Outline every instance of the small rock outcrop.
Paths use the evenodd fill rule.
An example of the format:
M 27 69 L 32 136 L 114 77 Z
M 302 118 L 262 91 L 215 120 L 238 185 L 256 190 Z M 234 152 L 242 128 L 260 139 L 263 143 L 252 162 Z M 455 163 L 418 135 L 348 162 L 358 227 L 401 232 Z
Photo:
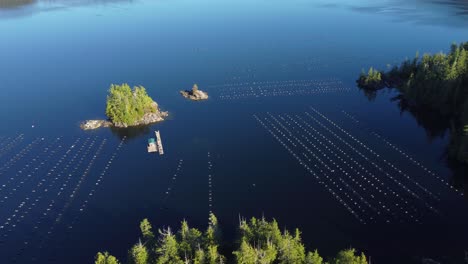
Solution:
M 86 120 L 80 124 L 80 128 L 84 130 L 91 130 L 96 129 L 102 127 L 108 127 L 112 125 L 113 124 L 109 121 L 105 120 Z
M 206 92 L 199 90 L 197 84 L 194 84 L 193 88 L 190 90 L 180 91 L 180 92 L 185 98 L 196 101 L 203 100 L 205 100 L 209 98 L 208 94 Z

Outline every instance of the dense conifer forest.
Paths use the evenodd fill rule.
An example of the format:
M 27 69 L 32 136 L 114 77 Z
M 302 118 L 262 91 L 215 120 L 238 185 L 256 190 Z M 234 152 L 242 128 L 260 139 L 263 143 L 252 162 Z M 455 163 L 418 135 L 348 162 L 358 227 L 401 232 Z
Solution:
M 264 218 L 259 219 L 253 218 L 249 220 L 240 219 L 237 241 L 227 241 L 223 239 L 218 221 L 214 214 L 210 214 L 208 227 L 204 233 L 189 226 L 186 220 L 182 221 L 178 231 L 174 231 L 170 228 L 159 229 L 155 233 L 150 223 L 146 218 L 140 224 L 141 236 L 138 242 L 129 250 L 126 262 L 120 262 L 107 252 L 100 252 L 96 255 L 95 264 L 115 264 L 119 263 L 140 264 L 213 264 L 227 263 L 250 264 L 367 264 L 367 258 L 363 253 L 359 254 L 353 249 L 342 250 L 334 257 L 326 261 L 319 254 L 317 250 L 307 251 L 301 239 L 301 233 L 298 228 L 292 232 L 285 230 L 281 233 L 279 225 L 275 220 L 269 221 Z M 232 243 L 237 248 L 233 253 L 226 254 L 221 247 Z
M 145 88 L 141 86 L 137 86 L 132 89 L 128 84 L 116 85 L 112 84 L 109 90 L 109 93 L 107 97 L 106 112 L 107 117 L 115 124 L 126 124 L 123 126 L 132 126 L 144 117 L 145 113 L 155 113 L 158 109 L 157 105 L 148 95 Z

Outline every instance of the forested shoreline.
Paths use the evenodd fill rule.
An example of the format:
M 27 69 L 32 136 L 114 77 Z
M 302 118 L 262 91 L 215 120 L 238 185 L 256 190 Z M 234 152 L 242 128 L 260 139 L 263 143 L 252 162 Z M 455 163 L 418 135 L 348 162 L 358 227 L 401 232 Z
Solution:
M 405 60 L 400 66 L 396 66 L 386 72 L 377 70 L 370 68 L 368 72 L 363 72 L 357 81 L 358 87 L 364 90 L 368 96 L 375 96 L 375 91 L 384 88 L 396 88 L 401 94 L 401 98 L 406 101 L 405 103 L 417 108 L 427 108 L 437 112 L 441 116 L 449 120 L 447 128 L 450 132 L 451 137 L 447 152 L 450 159 L 466 164 L 468 164 L 468 42 L 457 45 L 452 43 L 449 53 L 425 54 L 421 57 L 418 53 L 413 60 Z
M 195 228 L 191 228 L 185 220 L 181 222 L 180 229 L 174 232 L 170 227 L 154 231 L 148 219 L 144 219 L 140 224 L 141 236 L 137 243 L 128 251 L 128 256 L 126 262 L 121 262 L 107 252 L 100 252 L 96 255 L 95 264 L 115 264 L 119 263 L 140 264 L 215 264 L 226 263 L 249 264 L 334 264 L 368 264 L 367 259 L 364 253 L 358 254 L 356 250 L 351 248 L 340 251 L 336 256 L 325 261 L 316 249 L 308 252 L 302 242 L 301 233 L 298 228 L 291 232 L 285 229 L 282 233 L 276 220 L 269 221 L 264 218 L 259 219 L 253 218 L 249 220 L 240 219 L 238 231 L 238 239 L 234 241 L 227 241 L 223 239 L 221 229 L 215 214 L 210 214 L 208 227 L 204 233 Z M 237 249 L 231 254 L 226 254 L 222 247 L 228 244 L 235 244 Z

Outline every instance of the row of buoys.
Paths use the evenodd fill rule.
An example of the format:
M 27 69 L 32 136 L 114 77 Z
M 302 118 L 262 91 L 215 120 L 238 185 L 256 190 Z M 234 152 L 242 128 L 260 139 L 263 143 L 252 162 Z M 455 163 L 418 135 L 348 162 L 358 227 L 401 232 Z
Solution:
M 24 135 L 22 134 L 19 135 L 13 138 L 8 137 L 5 141 L 4 143 L 5 143 L 0 149 L 0 158 L 11 151 L 15 146 L 24 140 Z
M 337 163 L 329 159 L 331 154 L 341 162 L 341 168 L 335 169 L 334 172 L 341 172 L 341 181 L 344 185 L 345 181 L 344 178 L 347 176 L 350 180 L 345 187 L 350 190 L 362 203 L 366 199 L 363 194 L 368 194 L 365 192 L 357 191 L 356 187 L 351 185 L 359 186 L 364 184 L 368 185 L 367 189 L 374 186 L 382 185 L 376 194 L 371 196 L 376 201 L 369 200 L 377 204 L 374 206 L 380 207 L 381 212 L 385 212 L 397 219 L 400 218 L 400 214 L 396 214 L 396 210 L 403 214 L 403 217 L 415 222 L 420 222 L 420 213 L 411 201 L 415 201 L 391 189 L 382 181 L 377 178 L 355 160 L 349 161 L 349 154 L 341 153 L 344 157 L 348 157 L 348 161 L 343 159 L 330 153 L 331 149 L 323 149 L 326 145 L 317 144 L 320 140 L 319 137 L 315 136 L 316 143 L 314 144 L 317 149 L 312 149 L 310 142 L 314 137 L 302 135 L 302 141 L 294 134 L 301 133 L 298 128 L 291 127 L 292 123 L 302 119 L 292 119 L 289 115 L 285 115 L 286 119 L 281 115 L 275 117 L 268 113 L 271 119 L 276 123 L 275 126 L 283 128 L 276 133 L 284 137 L 283 141 L 290 145 L 289 149 L 300 146 L 307 152 L 305 161 L 316 155 L 318 162 L 314 162 L 314 165 L 318 165 L 323 168 L 321 172 L 325 172 L 329 174 L 334 174 L 330 169 L 330 165 L 334 165 Z M 422 201 L 427 209 L 435 213 L 439 212 L 425 201 Z M 397 184 L 397 186 L 407 191 L 410 189 L 406 186 Z M 362 173 L 357 177 L 351 177 L 351 171 L 354 173 Z M 323 143 L 329 142 L 330 144 L 334 143 L 328 139 L 324 138 Z M 319 162 L 321 161 L 328 164 L 328 169 Z M 336 155 L 343 150 L 339 149 L 335 153 Z M 387 198 L 388 195 L 395 196 L 391 199 Z M 328 151 L 326 154 L 319 151 Z M 371 179 L 373 183 L 368 183 Z M 370 162 L 373 167 L 375 165 Z
M 248 90 L 262 90 L 260 91 L 277 90 L 293 89 L 314 88 L 320 89 L 331 88 L 336 88 L 343 87 L 343 82 L 336 80 L 331 81 L 327 80 L 328 81 L 310 81 L 304 82 L 306 81 L 296 82 L 274 82 L 266 84 L 256 83 L 249 84 L 238 86 L 232 86 L 220 89 L 220 92 L 232 92 Z
M 163 204 L 163 208 L 164 207 L 169 197 L 175 186 L 177 179 L 177 178 L 181 172 L 183 165 L 183 159 L 180 159 L 177 165 L 177 166 L 176 170 L 172 176 L 171 180 L 165 192 L 162 204 Z
M 11 137 L 0 136 L 0 151 L 11 141 Z
M 4 174 L 5 172 L 6 171 L 23 158 L 27 156 L 27 155 L 36 145 L 40 143 L 43 139 L 37 138 L 30 143 L 25 146 L 22 150 L 17 153 L 7 161 L 0 167 L 0 175 Z
M 71 205 L 76 198 L 80 193 L 81 187 L 88 177 L 91 170 L 107 142 L 107 139 L 103 139 L 94 152 L 91 157 L 91 158 L 76 182 L 70 193 L 65 194 L 68 199 L 66 200 L 64 205 L 57 215 L 54 219 L 54 225 L 50 226 L 53 228 L 47 232 L 47 236 L 51 235 L 56 223 L 57 224 L 60 223 L 64 213 Z M 62 195 L 62 189 L 57 195 L 58 196 Z M 80 158 L 80 162 L 84 161 L 84 157 Z M 68 224 L 68 228 L 72 228 L 72 224 Z M 77 166 L 73 172 L 74 172 L 79 168 Z M 104 166 L 108 167 L 108 164 Z M 94 141 L 91 143 L 94 144 Z
M 442 177 L 438 175 L 427 167 L 421 162 L 417 160 L 401 148 L 384 137 L 363 124 L 363 123 L 354 116 L 343 110 L 342 109 L 342 113 L 356 124 L 365 129 L 372 135 L 384 142 L 388 146 L 397 152 L 412 163 L 421 169 L 427 174 L 434 177 L 440 181 L 446 186 L 450 189 L 462 196 L 464 195 L 463 191 L 455 189 L 449 182 Z
M 212 213 L 213 207 L 213 202 L 212 185 L 213 165 L 211 161 L 211 155 L 209 151 L 207 155 L 208 161 L 208 195 L 209 209 L 209 213 Z
M 24 238 L 24 242 L 31 246 L 30 240 L 32 240 L 34 236 L 43 238 L 48 236 L 49 232 L 44 232 L 46 227 L 47 226 L 53 226 L 53 215 L 59 211 L 55 209 L 62 200 L 61 194 L 65 192 L 68 187 L 64 182 L 71 178 L 77 171 L 84 162 L 84 157 L 87 157 L 93 147 L 96 143 L 97 137 L 92 138 L 87 138 L 84 142 L 80 143 L 81 139 L 74 141 L 67 151 L 68 155 L 63 157 L 59 165 L 55 165 L 55 171 L 47 173 L 47 179 L 44 179 L 36 188 L 36 194 L 40 194 L 36 198 L 36 208 L 43 211 L 36 211 L 34 218 L 33 230 Z M 35 249 L 41 248 L 41 245 L 35 245 Z M 28 247 L 24 247 L 23 251 L 27 248 Z M 79 143 L 80 147 L 76 147 Z M 68 156 L 70 159 L 66 160 Z
M 44 178 L 38 178 L 39 183 L 30 192 L 14 211 L 11 216 L 7 218 L 7 222 L 2 226 L 0 228 L 5 230 L 5 232 L 1 232 L 3 238 L 10 236 L 13 231 L 18 228 L 18 226 L 21 222 L 26 220 L 28 215 L 35 213 L 34 217 L 31 221 L 36 222 L 31 225 L 27 226 L 32 228 L 24 231 L 24 228 L 20 228 L 18 232 L 27 232 L 26 236 L 20 238 L 24 241 L 25 245 L 29 243 L 29 241 L 27 237 L 38 232 L 38 224 L 41 222 L 37 219 L 44 214 L 47 214 L 47 208 L 42 212 L 40 208 L 40 203 L 42 199 L 44 194 L 40 193 L 38 187 L 42 185 L 47 182 L 46 178 L 50 178 L 55 173 L 57 173 L 60 166 L 70 154 L 72 147 L 70 147 L 56 163 L 49 169 L 47 174 L 44 175 Z M 26 247 L 23 246 L 18 253 L 17 256 L 22 254 Z
M 384 184 L 373 175 L 368 172 L 365 168 L 332 142 L 317 131 L 312 127 L 305 128 L 304 125 L 309 125 L 297 116 L 295 119 L 288 115 L 285 115 L 290 122 L 290 128 L 293 124 L 302 129 L 296 132 L 302 134 L 302 138 L 308 143 L 308 145 L 313 147 L 318 155 L 324 157 L 328 160 L 329 164 L 333 165 L 333 169 L 327 171 L 336 177 L 345 177 L 349 179 L 351 183 L 344 186 L 351 190 L 362 202 L 380 215 L 384 213 L 390 214 L 395 218 L 399 218 L 394 210 L 400 210 L 405 213 L 408 210 L 398 203 L 393 200 L 385 199 L 388 193 Z M 345 183 L 345 179 L 341 178 L 341 182 Z M 355 188 L 361 189 L 360 193 Z M 351 187 L 352 183 L 356 188 Z M 392 212 L 392 207 L 395 207 Z M 331 159 L 333 157 L 335 161 Z M 313 130 L 314 134 L 311 133 Z M 373 203 L 376 205 L 371 205 Z
M 311 120 L 315 121 L 318 125 L 333 135 L 337 139 L 344 144 L 359 156 L 369 163 L 378 171 L 390 179 L 396 184 L 410 195 L 422 202 L 426 207 L 428 209 L 435 213 L 439 213 L 436 209 L 426 201 L 419 195 L 414 192 L 411 188 L 402 183 L 400 180 L 393 176 L 387 171 L 377 164 L 376 162 L 386 162 L 385 158 L 380 158 L 380 155 L 376 154 L 376 156 L 379 158 L 374 160 L 374 159 L 366 155 L 357 149 L 357 147 L 353 146 L 342 137 L 338 135 L 308 112 L 305 112 L 306 116 L 308 116 Z M 350 137 L 354 138 L 351 134 Z
M 349 173 L 345 171 L 342 167 L 332 160 L 330 155 L 328 155 L 314 144 L 311 144 L 315 151 L 311 150 L 302 140 L 295 136 L 291 135 L 301 146 L 319 162 L 319 164 L 323 165 L 326 169 L 321 171 L 321 175 L 330 180 L 341 191 L 343 191 L 344 195 L 354 203 L 363 214 L 367 214 L 372 221 L 375 218 L 368 213 L 367 213 L 363 206 L 359 205 L 359 201 L 363 202 L 366 206 L 373 210 L 379 215 L 380 215 L 382 211 L 391 211 L 384 205 L 379 205 L 383 208 L 377 209 L 374 207 L 357 192 L 352 188 L 348 185 L 344 186 L 352 192 L 349 193 L 344 191 L 342 187 L 337 183 L 336 178 L 339 178 L 341 174 L 341 176 L 349 176 Z M 279 117 L 289 128 L 294 129 L 289 122 L 280 115 Z M 279 124 L 279 120 L 274 117 L 271 117 Z M 393 216 L 397 218 L 393 212 L 389 212 Z M 308 161 L 312 162 L 313 161 L 306 156 Z M 386 219 L 386 222 L 390 222 L 390 219 Z M 342 178 L 340 182 L 345 182 Z M 318 163 L 314 162 L 312 163 L 316 165 Z M 351 176 L 350 179 L 354 181 L 354 180 Z M 333 169 L 329 167 L 332 166 L 333 166 Z M 329 166 L 327 164 L 327 163 L 331 165 Z
M 46 174 L 46 178 L 41 181 L 36 188 L 36 196 L 34 208 L 35 210 L 33 229 L 24 238 L 24 243 L 30 246 L 31 245 L 30 241 L 34 236 L 39 237 L 45 237 L 49 234 L 43 232 L 43 228 L 54 223 L 52 221 L 52 215 L 57 211 L 54 209 L 60 201 L 60 195 L 68 186 L 63 183 L 75 173 L 86 157 L 95 143 L 96 138 L 92 139 L 89 138 L 80 144 L 82 147 L 76 147 L 80 140 L 79 138 L 74 142 L 72 144 L 64 155 L 54 167 Z M 22 252 L 28 247 L 26 246 L 21 249 Z M 29 213 L 30 212 L 25 212 L 23 217 Z M 66 163 L 67 157 L 72 157 L 67 161 Z M 55 192 L 58 192 L 55 198 L 54 196 Z M 49 202 L 45 200 L 50 199 Z M 36 249 L 38 248 L 36 244 Z
M 415 185 L 429 196 L 437 200 L 440 200 L 440 198 L 434 194 L 415 180 L 405 173 L 404 171 L 397 167 L 389 161 L 384 158 L 380 158 L 382 157 L 372 149 L 367 146 L 367 144 L 366 144 L 361 141 L 337 124 L 312 107 L 310 107 L 316 114 L 320 116 L 331 124 L 337 129 L 350 138 L 355 142 L 362 148 L 363 148 L 374 155 L 374 156 L 378 158 L 382 161 L 389 167 L 400 175 L 402 176 Z
M 45 196 L 49 193 L 53 194 L 53 190 L 50 185 L 47 185 L 47 181 L 55 180 L 63 178 L 68 172 L 71 165 L 73 164 L 77 167 L 79 162 L 75 163 L 82 151 L 88 146 L 89 138 L 80 144 L 81 146 L 79 149 L 74 147 L 81 142 L 81 138 L 77 138 L 58 161 L 49 171 L 36 187 L 36 191 L 32 193 L 31 198 L 27 197 L 28 200 L 32 200 L 34 201 L 26 210 L 21 213 L 20 218 L 24 219 L 26 215 L 31 215 L 33 223 L 30 230 L 27 230 L 25 235 L 21 239 L 23 245 L 17 253 L 17 256 L 22 255 L 25 250 L 32 245 L 34 245 L 35 249 L 38 249 L 37 244 L 33 244 L 31 240 L 32 240 L 34 236 L 39 237 L 42 229 L 40 228 L 41 224 L 44 225 L 52 224 L 45 222 L 53 212 L 53 207 L 58 200 L 56 198 Z M 72 157 L 72 151 L 77 149 L 78 149 L 74 155 Z M 40 186 L 45 186 L 41 193 L 40 191 Z M 43 208 L 41 208 L 41 201 L 44 201 Z M 68 157 L 70 157 L 67 163 L 65 163 Z M 46 202 L 46 198 L 51 200 Z M 63 168 L 60 171 L 59 168 Z M 35 197 L 32 195 L 38 195 Z M 26 209 L 26 206 L 22 207 Z
M 83 213 L 87 207 L 92 196 L 93 198 L 97 189 L 100 185 L 115 159 L 126 140 L 126 137 L 123 137 L 114 151 L 96 180 L 92 186 L 93 186 L 89 192 L 87 196 L 83 202 L 78 208 L 79 213 Z M 80 214 L 75 214 L 75 215 L 69 226 L 69 228 L 74 226 L 80 216 Z M 60 219 L 58 217 L 55 222 L 59 223 Z M 63 210 L 64 212 L 67 208 L 67 205 Z
M 70 197 L 57 211 L 57 215 L 53 217 L 53 221 L 47 231 L 45 236 L 43 236 L 39 247 L 40 249 L 46 247 L 51 237 L 57 229 L 60 223 L 64 222 L 67 233 L 68 233 L 72 230 L 79 218 L 88 206 L 90 199 L 95 196 L 97 189 L 101 184 L 104 178 L 126 140 L 125 135 L 119 143 L 105 164 L 103 169 L 98 176 L 94 184 L 90 185 L 90 191 L 85 194 L 83 192 L 79 192 L 81 186 L 89 176 L 91 169 L 94 165 L 103 149 L 104 145 L 107 143 L 107 139 L 104 139 L 93 153 L 90 161 L 84 170 L 81 176 L 75 184 L 75 186 L 70 193 L 59 194 L 64 197 Z M 70 208 L 72 203 L 79 194 L 82 194 L 84 200 L 77 206 L 77 213 L 71 214 L 73 218 L 65 223 L 63 219 L 65 216 L 65 212 Z M 78 166 L 74 168 L 71 174 L 73 175 L 78 170 Z M 35 256 L 31 259 L 38 260 L 38 256 Z M 63 236 L 64 244 L 67 239 Z M 67 179 L 66 184 L 68 184 L 69 179 Z M 42 254 L 39 250 L 38 254 Z
M 355 207 L 354 201 L 350 200 L 348 195 L 344 195 L 348 197 L 348 203 L 340 196 L 344 194 L 340 192 L 339 188 L 336 187 L 336 182 L 332 181 L 329 179 L 324 179 L 317 174 L 324 171 L 319 168 L 317 164 L 313 164 L 317 173 L 295 152 L 281 139 L 279 135 L 280 135 L 287 139 L 287 135 L 282 132 L 275 126 L 266 118 L 264 118 L 264 121 L 254 114 L 254 118 L 291 154 L 309 173 L 320 184 L 352 215 L 362 224 L 366 224 L 367 221 L 357 212 L 357 209 L 353 209 L 351 206 Z M 269 126 L 265 123 L 269 122 Z M 272 131 L 275 130 L 276 132 Z
M 42 216 L 47 216 L 48 210 L 51 205 L 56 201 L 54 200 L 48 204 L 47 208 L 42 212 L 38 212 L 40 204 L 47 192 L 48 191 L 47 180 L 57 179 L 60 174 L 60 170 L 59 169 L 68 157 L 71 156 L 74 145 L 71 145 L 68 149 L 56 163 L 49 170 L 42 179 L 39 178 L 37 183 L 29 193 L 19 204 L 11 216 L 7 218 L 7 222 L 2 226 L 0 226 L 0 230 L 4 228 L 9 227 L 8 232 L 13 232 L 12 227 L 16 227 L 33 209 Z M 74 160 L 78 156 L 79 151 L 68 163 L 65 167 L 67 168 Z M 35 219 L 36 223 L 33 229 L 38 229 L 38 225 L 40 221 L 39 217 Z M 80 142 L 78 138 L 75 142 L 76 143 Z M 86 141 L 85 143 L 82 147 L 86 146 Z M 15 222 L 11 221 L 16 218 Z M 4 237 L 8 236 L 4 233 Z M 55 174 L 57 177 L 53 178 Z
M 2 184 L 0 187 L 0 203 L 4 203 L 7 199 L 12 197 L 15 192 L 17 191 L 40 173 L 42 168 L 47 165 L 47 162 L 57 154 L 58 154 L 61 148 L 60 142 L 61 138 L 56 138 L 51 144 L 46 146 L 41 152 L 31 159 L 21 168 L 17 171 L 13 177 L 8 178 L 7 182 Z M 9 194 L 5 194 L 6 191 L 9 191 Z
M 344 86 L 341 81 L 335 80 L 330 81 L 285 81 L 287 82 L 282 81 L 267 83 L 268 84 L 254 82 L 238 86 L 234 85 L 222 88 L 220 91 L 220 99 L 229 100 L 235 99 L 267 97 L 304 95 L 311 94 L 350 91 L 350 89 L 345 87 Z
M 365 181 L 380 194 L 384 196 L 390 195 L 394 197 L 390 201 L 391 204 L 395 203 L 395 205 L 406 212 L 408 209 L 415 211 L 416 209 L 408 204 L 408 200 L 394 191 L 392 188 L 387 185 L 382 181 L 373 173 L 365 168 L 365 164 L 361 164 L 350 155 L 328 138 L 318 131 L 312 126 L 296 115 L 296 118 L 305 125 L 309 130 L 305 133 L 314 138 L 320 137 L 323 140 L 318 144 L 325 146 L 326 149 L 328 145 L 334 147 L 335 151 L 340 154 L 348 160 L 342 162 L 349 168 L 354 171 L 356 176 L 358 176 Z M 375 197 L 372 193 L 370 198 L 375 199 Z M 394 199 L 398 200 L 397 204 Z M 404 210 L 403 206 L 407 207 Z M 312 131 L 315 134 L 311 134 Z M 342 160 L 344 159 L 337 157 Z
M 271 97 L 294 96 L 302 95 L 321 94 L 341 92 L 348 92 L 352 90 L 348 88 L 328 88 L 330 89 L 325 89 L 303 90 L 305 89 L 297 90 L 293 90 L 271 91 L 267 91 L 249 92 L 243 93 L 225 94 L 218 96 L 222 100 L 232 100 L 241 99 L 256 98 Z
M 207 87 L 214 88 L 224 88 L 222 89 L 233 87 L 242 87 L 256 85 L 267 85 L 284 84 L 288 84 L 315 83 L 326 83 L 339 82 L 341 81 L 337 78 L 329 78 L 327 79 L 319 80 L 301 79 L 294 80 L 272 81 L 264 81 L 246 82 L 228 83 L 222 84 L 210 85 Z

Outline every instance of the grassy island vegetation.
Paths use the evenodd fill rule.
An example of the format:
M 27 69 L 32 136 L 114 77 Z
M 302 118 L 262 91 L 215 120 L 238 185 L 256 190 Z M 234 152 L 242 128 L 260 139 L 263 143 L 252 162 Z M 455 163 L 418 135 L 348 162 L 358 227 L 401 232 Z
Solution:
M 109 89 L 109 93 L 107 97 L 106 112 L 107 117 L 115 124 L 119 124 L 122 126 L 130 126 L 138 124 L 145 114 L 158 112 L 158 106 L 147 93 L 145 88 L 141 86 L 136 86 L 132 90 L 128 84 L 116 85 L 112 84 Z
M 368 91 L 373 91 L 385 87 L 398 89 L 402 97 L 413 106 L 418 107 L 422 107 L 434 110 L 450 120 L 451 143 L 448 149 L 448 153 L 450 157 L 468 164 L 468 50 L 468 43 L 452 44 L 449 54 L 441 53 L 431 55 L 425 53 L 421 58 L 418 53 L 415 58 L 411 60 L 405 60 L 400 66 L 396 66 L 386 72 L 375 71 L 372 67 L 367 74 L 362 74 L 357 81 L 359 87 Z
M 140 223 L 141 237 L 140 241 L 132 247 L 128 253 L 128 261 L 123 263 L 136 264 L 214 264 L 226 263 L 249 264 L 322 264 L 326 263 L 335 264 L 367 264 L 366 257 L 362 252 L 359 256 L 353 248 L 341 251 L 327 262 L 320 256 L 317 250 L 307 252 L 302 242 L 300 230 L 296 229 L 292 234 L 286 230 L 281 232 L 278 224 L 275 220 L 271 221 L 253 218 L 249 221 L 242 219 L 239 225 L 239 240 L 234 243 L 222 240 L 221 233 L 217 218 L 210 213 L 208 228 L 204 233 L 194 228 L 190 228 L 186 221 L 182 221 L 180 229 L 175 233 L 169 228 L 160 230 L 155 234 L 149 221 L 145 219 Z M 115 264 L 120 263 L 117 259 L 106 252 L 96 254 L 95 264 Z M 221 254 L 221 247 L 228 244 L 236 244 L 238 249 L 233 252 L 231 257 L 227 257 Z

